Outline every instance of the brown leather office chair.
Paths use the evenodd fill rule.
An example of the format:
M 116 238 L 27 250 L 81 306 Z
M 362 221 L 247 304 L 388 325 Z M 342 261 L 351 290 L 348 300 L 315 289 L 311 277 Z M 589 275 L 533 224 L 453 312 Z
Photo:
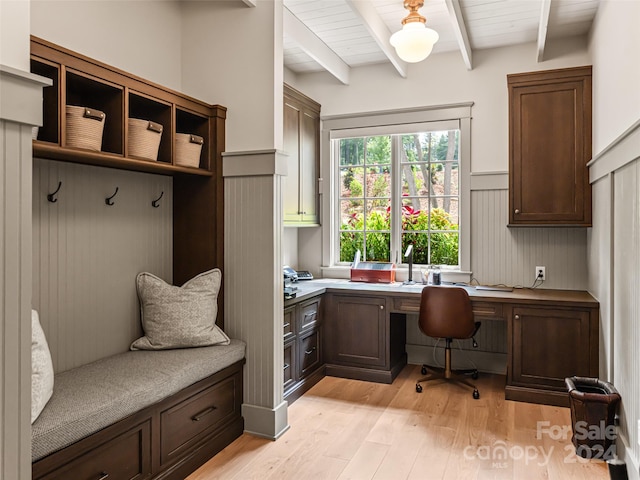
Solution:
M 474 337 L 480 327 L 481 322 L 475 322 L 470 298 L 465 289 L 458 287 L 434 286 L 427 286 L 422 291 L 419 319 L 419 328 L 426 336 L 446 339 L 445 354 L 445 369 L 433 369 L 440 372 L 431 374 L 418 380 L 415 387 L 418 393 L 422 392 L 421 382 L 436 380 L 446 380 L 466 385 L 473 388 L 473 399 L 479 399 L 479 393 L 475 385 L 467 380 L 466 375 L 471 375 L 475 380 L 478 376 L 477 369 L 460 370 L 452 371 L 451 366 L 451 344 L 453 339 L 473 339 L 473 346 L 478 347 Z M 429 367 L 423 364 L 422 375 L 426 374 Z

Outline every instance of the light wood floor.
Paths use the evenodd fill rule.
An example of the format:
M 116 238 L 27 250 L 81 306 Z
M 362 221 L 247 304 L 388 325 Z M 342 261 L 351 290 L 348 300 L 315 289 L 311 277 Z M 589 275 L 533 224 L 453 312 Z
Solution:
M 422 394 L 415 393 L 415 381 L 420 375 L 419 366 L 408 365 L 391 386 L 387 385 L 327 377 L 288 408 L 290 429 L 275 442 L 245 434 L 191 475 L 187 480 L 236 479 L 359 479 L 399 480 L 404 479 L 515 479 L 519 480 L 532 479 L 609 479 L 606 463 L 595 460 L 587 461 L 575 455 L 570 439 L 570 409 L 504 400 L 504 376 L 482 375 L 477 383 L 482 398 L 474 400 L 469 390 L 449 384 L 426 384 Z M 537 435 L 537 421 L 547 421 L 552 434 L 541 432 Z M 569 430 L 565 437 L 559 432 L 564 425 Z

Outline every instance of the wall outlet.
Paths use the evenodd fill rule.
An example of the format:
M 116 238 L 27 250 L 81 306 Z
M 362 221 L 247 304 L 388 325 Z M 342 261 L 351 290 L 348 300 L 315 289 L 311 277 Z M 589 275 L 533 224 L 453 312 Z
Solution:
M 546 280 L 546 267 L 544 266 L 536 266 L 535 269 L 535 279 L 538 280 L 542 280 L 542 281 Z

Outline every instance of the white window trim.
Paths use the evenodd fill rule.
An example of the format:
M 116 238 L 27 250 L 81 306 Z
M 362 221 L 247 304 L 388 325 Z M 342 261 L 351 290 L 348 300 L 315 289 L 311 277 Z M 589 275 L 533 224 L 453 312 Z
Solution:
M 332 181 L 323 182 L 321 201 L 322 245 L 322 266 L 324 277 L 348 277 L 350 268 L 337 265 L 335 241 L 337 237 L 337 225 L 336 220 L 338 213 L 336 207 L 337 184 L 333 180 L 337 174 L 337 168 L 331 160 L 331 140 L 335 138 L 343 138 L 356 135 L 358 129 L 369 132 L 376 131 L 391 133 L 400 132 L 406 129 L 405 125 L 410 124 L 416 128 L 427 123 L 433 129 L 433 122 L 455 121 L 460 131 L 459 157 L 460 173 L 459 197 L 460 207 L 459 216 L 460 234 L 459 271 L 452 271 L 449 280 L 454 281 L 468 281 L 467 277 L 470 271 L 470 221 L 471 117 L 472 102 L 456 104 L 396 110 L 384 112 L 374 112 L 322 117 L 321 148 L 321 177 Z M 397 274 L 403 275 L 402 268 Z

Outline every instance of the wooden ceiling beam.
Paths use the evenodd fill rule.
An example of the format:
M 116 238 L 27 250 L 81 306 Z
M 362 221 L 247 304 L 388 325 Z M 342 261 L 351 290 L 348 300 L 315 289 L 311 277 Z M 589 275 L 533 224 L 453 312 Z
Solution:
M 356 15 L 360 17 L 365 27 L 392 64 L 398 72 L 403 78 L 407 78 L 407 63 L 400 59 L 395 50 L 391 45 L 389 41 L 391 34 L 386 24 L 378 14 L 373 3 L 368 1 L 356 0 L 345 0 Z
M 350 68 L 345 62 L 303 23 L 285 7 L 284 10 L 284 23 L 283 28 L 286 35 L 294 40 L 303 51 L 346 86 L 349 84 Z
M 445 0 L 446 4 L 457 41 L 467 70 L 473 70 L 472 61 L 472 50 L 470 44 L 466 27 L 459 2 L 459 0 Z

